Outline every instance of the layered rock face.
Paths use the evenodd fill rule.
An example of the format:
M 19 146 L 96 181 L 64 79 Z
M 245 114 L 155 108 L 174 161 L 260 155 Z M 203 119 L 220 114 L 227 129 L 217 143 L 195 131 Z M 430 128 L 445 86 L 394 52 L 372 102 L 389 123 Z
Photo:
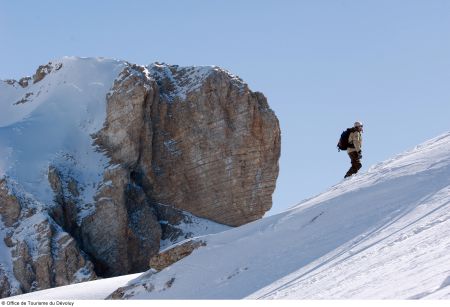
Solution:
M 243 81 L 218 68 L 180 68 L 176 66 L 152 64 L 148 71 L 136 66 L 125 69 L 113 87 L 113 95 L 109 96 L 106 126 L 96 135 L 97 143 L 108 152 L 113 162 L 125 165 L 132 170 L 132 174 L 154 201 L 172 206 L 220 223 L 232 226 L 238 226 L 260 218 L 270 209 L 278 171 L 278 161 L 280 153 L 280 132 L 278 121 L 263 94 L 251 92 Z
M 269 107 L 263 94 L 251 91 L 242 80 L 217 67 L 181 67 L 155 63 L 146 67 L 118 61 L 103 65 L 99 75 L 116 74 L 113 84 L 109 86 L 95 79 L 92 72 L 86 89 L 81 83 L 65 81 L 64 76 L 82 71 L 80 65 L 96 66 L 94 59 L 87 63 L 72 60 L 41 66 L 33 77 L 33 83 L 8 81 L 3 84 L 17 89 L 21 94 L 11 99 L 10 103 L 30 108 L 45 87 L 51 94 L 51 85 L 45 85 L 46 80 L 57 80 L 60 89 L 66 86 L 71 90 L 76 89 L 83 93 L 101 85 L 109 88 L 105 95 L 103 124 L 97 131 L 94 124 L 99 119 L 89 114 L 89 110 L 101 109 L 99 103 L 91 101 L 77 111 L 81 119 L 72 126 L 85 131 L 78 136 L 72 132 L 66 136 L 85 144 L 90 140 L 93 146 L 68 148 L 61 145 L 53 158 L 42 164 L 49 164 L 41 190 L 49 191 L 50 201 L 36 191 L 26 191 L 28 186 L 7 172 L 3 173 L 3 187 L 0 191 L 0 211 L 5 244 L 11 253 L 10 264 L 0 268 L 0 293 L 2 297 L 91 279 L 147 271 L 150 258 L 157 255 L 163 240 L 164 246 L 199 234 L 226 229 L 223 225 L 238 226 L 260 218 L 270 209 L 278 171 L 278 161 L 280 154 L 280 131 L 277 118 Z M 0 129 L 0 144 L 8 131 L 17 131 L 17 127 L 8 128 Z M 24 224 L 36 230 L 36 235 L 27 237 Z M 41 106 L 53 99 L 41 98 Z M 91 171 L 93 164 L 98 172 Z M 78 67 L 70 69 L 64 66 Z
M 237 78 L 218 68 L 211 69 L 206 76 L 197 70 L 198 89 L 184 93 L 179 89 L 191 81 L 193 69 L 162 65 L 151 65 L 150 72 L 157 81 L 161 96 L 157 104 L 152 104 L 151 119 L 153 133 L 152 172 L 147 171 L 148 164 L 143 165 L 153 197 L 160 202 L 170 204 L 199 216 L 232 226 L 238 226 L 260 218 L 272 207 L 272 197 L 278 172 L 278 161 L 280 153 L 280 132 L 277 119 L 261 93 L 254 93 L 249 90 L 247 85 Z

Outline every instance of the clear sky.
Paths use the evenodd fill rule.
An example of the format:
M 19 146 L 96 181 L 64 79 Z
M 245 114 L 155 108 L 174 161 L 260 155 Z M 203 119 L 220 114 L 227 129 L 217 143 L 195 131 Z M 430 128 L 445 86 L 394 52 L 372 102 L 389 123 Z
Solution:
M 21 1 L 0 0 L 0 79 L 17 78 L 33 74 L 37 67 L 53 59 L 68 55 L 96 57 L 101 56 L 127 60 L 139 64 L 148 64 L 156 61 L 182 65 L 218 65 L 243 78 L 253 90 L 263 92 L 280 120 L 282 131 L 282 155 L 272 214 L 282 211 L 306 198 L 312 197 L 341 181 L 349 166 L 347 154 L 337 152 L 336 144 L 341 132 L 356 120 L 364 122 L 363 172 L 373 165 L 411 148 L 428 139 L 450 130 L 450 1 L 442 0 L 355 0 L 351 1 L 335 0 L 271 0 L 223 0 L 135 1 L 131 0 Z

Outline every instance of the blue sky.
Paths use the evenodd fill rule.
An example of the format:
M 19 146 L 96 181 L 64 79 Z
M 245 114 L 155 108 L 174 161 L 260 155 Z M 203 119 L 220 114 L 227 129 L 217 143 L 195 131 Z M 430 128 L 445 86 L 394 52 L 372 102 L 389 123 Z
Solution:
M 148 64 L 156 61 L 182 65 L 219 65 L 242 77 L 253 90 L 263 92 L 280 120 L 282 131 L 282 156 L 280 162 L 280 173 L 271 214 L 279 212 L 340 182 L 349 166 L 349 160 L 345 153 L 338 153 L 335 147 L 340 133 L 358 119 L 365 124 L 363 159 L 363 173 L 372 165 L 411 148 L 424 141 L 449 130 L 450 100 L 450 1 L 441 0 L 349 1 L 330 0 L 290 1 L 199 0 L 191 1 L 84 1 L 14 1 L 0 0 L 0 79 L 17 78 L 32 74 L 39 65 L 66 55 L 119 58 L 139 64 Z

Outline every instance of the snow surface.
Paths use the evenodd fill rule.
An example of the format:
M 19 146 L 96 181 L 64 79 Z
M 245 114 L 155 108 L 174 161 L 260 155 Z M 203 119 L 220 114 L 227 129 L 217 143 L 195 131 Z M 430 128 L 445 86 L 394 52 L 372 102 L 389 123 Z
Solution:
M 136 278 L 140 275 L 139 273 L 130 275 L 85 282 L 56 288 L 39 291 L 8 298 L 8 300 L 14 299 L 27 300 L 66 300 L 70 298 L 75 298 L 79 300 L 96 300 L 105 298 L 119 287 L 127 282 Z
M 0 177 L 7 177 L 19 184 L 39 201 L 45 203 L 52 203 L 53 195 L 47 179 L 48 168 L 51 163 L 61 169 L 70 170 L 71 176 L 79 182 L 84 184 L 82 196 L 85 203 L 91 203 L 96 190 L 96 184 L 101 181 L 104 168 L 107 166 L 108 159 L 101 153 L 97 152 L 92 144 L 91 134 L 101 129 L 106 117 L 106 96 L 117 76 L 125 66 L 124 62 L 99 58 L 88 58 L 67 57 L 52 62 L 54 69 L 40 81 L 23 88 L 17 83 L 0 82 L 0 153 Z M 28 97 L 24 103 L 23 98 Z
M 217 234 L 201 237 L 208 245 L 198 249 L 189 256 L 156 274 L 149 272 L 134 279 L 125 277 L 114 286 L 135 285 L 125 293 L 135 299 L 355 299 L 450 299 L 450 133 L 446 133 L 388 161 L 372 167 L 368 172 L 351 177 L 334 186 L 324 193 L 303 202 L 286 212 Z M 76 293 L 57 289 L 45 291 L 47 299 L 59 298 L 72 299 L 83 298 Z M 96 292 L 96 284 L 92 284 L 90 292 Z M 106 296 L 99 289 L 97 298 Z M 34 297 L 40 298 L 38 291 Z

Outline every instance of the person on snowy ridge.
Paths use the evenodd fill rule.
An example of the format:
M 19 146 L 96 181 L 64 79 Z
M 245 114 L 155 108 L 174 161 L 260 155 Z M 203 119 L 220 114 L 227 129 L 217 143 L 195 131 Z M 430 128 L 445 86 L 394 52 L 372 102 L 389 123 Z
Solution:
M 347 152 L 351 160 L 351 166 L 344 178 L 351 176 L 357 173 L 362 166 L 361 162 L 362 156 L 362 139 L 363 125 L 360 121 L 355 122 L 351 132 L 349 135 Z

